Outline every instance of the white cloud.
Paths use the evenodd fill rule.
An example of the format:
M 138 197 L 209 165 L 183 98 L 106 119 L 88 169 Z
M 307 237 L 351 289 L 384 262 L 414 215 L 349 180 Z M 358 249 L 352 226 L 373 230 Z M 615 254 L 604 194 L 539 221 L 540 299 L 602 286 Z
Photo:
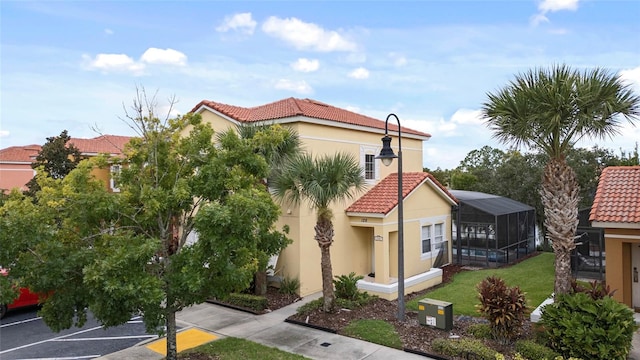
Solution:
M 350 41 L 335 31 L 328 31 L 317 25 L 312 23 L 306 23 L 296 18 L 290 18 L 282 19 L 271 15 L 262 25 L 262 30 L 269 35 L 283 40 L 300 50 L 310 50 L 322 52 L 343 51 L 356 51 L 356 44 Z
M 622 80 L 626 83 L 632 86 L 636 92 L 640 92 L 640 66 L 631 69 L 627 69 L 620 71 L 619 75 Z
M 114 33 L 114 31 L 108 28 L 104 29 L 104 34 L 107 36 L 113 35 Z
M 458 124 L 465 125 L 482 125 L 484 122 L 482 118 L 482 113 L 480 110 L 476 110 L 466 109 L 463 108 L 458 110 L 453 114 L 451 118 L 451 122 Z
M 126 54 L 99 54 L 93 59 L 88 55 L 83 55 L 83 59 L 85 60 L 87 66 L 92 69 L 96 69 L 106 71 L 127 71 L 139 74 L 144 70 L 144 64 L 138 63 Z
M 187 60 L 187 56 L 183 53 L 179 51 L 172 49 L 168 48 L 166 49 L 150 48 L 145 51 L 140 60 L 145 63 L 154 64 L 161 64 L 178 65 L 182 66 L 186 64 Z
M 291 91 L 302 94 L 310 94 L 314 91 L 309 84 L 302 80 L 300 81 L 294 81 L 286 79 L 280 79 L 275 83 L 275 88 L 281 90 L 286 90 Z
M 578 4 L 580 0 L 543 0 L 539 2 L 538 7 L 539 13 L 533 15 L 530 19 L 530 24 L 535 27 L 536 26 L 543 22 L 548 23 L 550 22 L 546 14 L 550 12 L 554 12 L 566 10 L 571 11 L 576 11 L 578 8 Z
M 296 62 L 292 63 L 291 66 L 295 71 L 304 72 L 313 72 L 318 70 L 319 68 L 319 60 L 315 59 L 299 58 Z
M 10 132 L 5 130 L 0 130 L 0 138 L 4 137 L 8 137 L 10 134 Z
M 563 10 L 567 10 L 574 11 L 578 9 L 579 0 L 544 0 L 539 3 L 538 8 L 543 14 L 549 12 L 554 12 Z
M 549 19 L 543 14 L 541 13 L 533 15 L 530 19 L 530 24 L 535 27 L 536 26 L 537 26 L 541 23 L 549 23 Z
M 359 67 L 348 74 L 349 77 L 356 79 L 365 79 L 369 78 L 370 74 L 370 72 L 366 69 L 362 67 Z
M 231 16 L 226 16 L 222 24 L 216 27 L 216 31 L 221 32 L 227 32 L 230 30 L 235 30 L 247 34 L 251 35 L 254 31 L 257 24 L 255 20 L 252 19 L 252 13 L 239 13 Z

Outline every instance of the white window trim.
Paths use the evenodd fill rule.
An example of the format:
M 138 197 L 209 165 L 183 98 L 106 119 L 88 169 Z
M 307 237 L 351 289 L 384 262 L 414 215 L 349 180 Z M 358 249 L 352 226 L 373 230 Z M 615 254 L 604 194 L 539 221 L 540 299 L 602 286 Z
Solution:
M 121 165 L 111 165 L 110 170 L 110 176 L 109 181 L 110 189 L 114 192 L 120 192 L 120 189 L 116 186 L 113 174 L 118 173 L 119 173 L 121 169 Z
M 360 147 L 360 162 L 362 173 L 366 183 L 373 183 L 377 182 L 380 178 L 380 169 L 381 161 L 375 158 L 379 151 L 379 147 L 362 145 Z M 374 155 L 374 179 L 366 179 L 366 155 Z
M 446 224 L 447 224 L 447 216 L 441 216 L 425 219 L 421 219 L 420 224 L 420 234 L 419 251 L 421 255 L 420 258 L 422 260 L 428 260 L 438 255 L 434 250 L 436 244 L 438 244 L 449 241 Z M 425 226 L 431 226 L 431 232 L 430 236 L 431 242 L 431 251 L 422 253 L 422 228 Z M 443 225 L 442 226 L 442 237 L 441 241 L 437 242 L 435 240 L 435 225 L 439 224 Z

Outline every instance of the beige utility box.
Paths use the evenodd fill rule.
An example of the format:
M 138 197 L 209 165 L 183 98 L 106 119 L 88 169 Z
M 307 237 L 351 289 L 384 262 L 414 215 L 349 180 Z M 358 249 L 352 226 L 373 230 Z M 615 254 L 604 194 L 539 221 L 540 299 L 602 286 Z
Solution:
M 430 299 L 421 299 L 418 304 L 418 319 L 420 324 L 448 331 L 453 328 L 453 316 L 452 303 Z

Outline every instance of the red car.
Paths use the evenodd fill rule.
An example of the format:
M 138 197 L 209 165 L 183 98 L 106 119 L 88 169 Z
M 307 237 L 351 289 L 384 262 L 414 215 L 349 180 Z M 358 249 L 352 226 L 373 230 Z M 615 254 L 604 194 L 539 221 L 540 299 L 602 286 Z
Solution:
M 31 292 L 26 288 L 21 288 L 19 297 L 10 304 L 0 304 L 0 319 L 4 317 L 8 310 L 29 306 L 33 306 L 39 304 L 39 296 Z M 0 275 L 7 276 L 8 274 L 7 270 L 0 268 Z

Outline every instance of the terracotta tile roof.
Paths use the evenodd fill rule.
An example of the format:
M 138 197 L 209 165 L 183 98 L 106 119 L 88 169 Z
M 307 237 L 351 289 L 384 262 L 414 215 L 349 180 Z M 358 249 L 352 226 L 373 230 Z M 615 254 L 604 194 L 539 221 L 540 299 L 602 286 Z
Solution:
M 594 201 L 590 214 L 590 221 L 601 222 L 632 223 L 640 223 L 640 166 L 616 166 L 605 168 L 600 176 Z
M 89 139 L 71 138 L 68 142 L 73 144 L 84 154 L 92 154 L 105 153 L 113 155 L 121 155 L 125 144 L 133 137 L 112 135 L 103 135 L 101 136 Z M 41 149 L 41 145 L 30 145 L 26 146 L 16 146 L 0 149 L 0 161 L 5 162 L 33 162 Z
M 41 147 L 42 146 L 33 144 L 34 145 L 22 146 L 14 146 L 2 149 L 0 149 L 0 162 L 22 162 L 31 163 L 40 151 Z
M 132 137 L 127 136 L 109 135 L 103 135 L 94 138 L 88 139 L 73 138 L 68 142 L 73 144 L 84 154 L 94 154 L 105 153 L 115 155 L 119 155 L 123 153 L 124 145 L 130 141 Z
M 345 210 L 346 212 L 387 214 L 398 205 L 398 173 L 392 173 L 382 180 Z M 430 181 L 442 191 L 452 202 L 457 203 L 457 199 L 429 173 L 423 172 L 403 172 L 403 198 L 405 198 L 414 190 L 425 182 Z
M 205 106 L 238 121 L 246 123 L 271 120 L 281 119 L 299 116 L 317 119 L 332 121 L 345 124 L 361 126 L 384 130 L 385 126 L 384 121 L 339 108 L 311 99 L 286 98 L 272 103 L 249 108 L 230 105 L 215 102 L 207 100 L 203 100 L 192 109 L 192 112 L 197 112 Z M 403 126 L 402 129 L 403 134 L 411 134 L 428 138 L 432 136 L 430 134 L 407 128 Z M 389 130 L 397 132 L 398 128 L 397 124 L 393 118 L 389 123 Z

